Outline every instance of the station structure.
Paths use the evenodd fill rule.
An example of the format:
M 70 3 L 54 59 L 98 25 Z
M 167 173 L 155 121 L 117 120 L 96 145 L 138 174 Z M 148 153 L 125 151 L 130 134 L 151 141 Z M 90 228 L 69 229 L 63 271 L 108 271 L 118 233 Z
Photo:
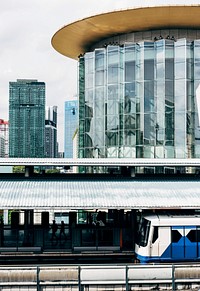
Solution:
M 17 254 L 28 253 L 24 256 L 30 256 L 30 252 L 37 253 L 38 260 L 51 257 L 50 253 L 54 252 L 54 259 L 71 259 L 75 254 L 81 258 L 85 257 L 87 261 L 91 260 L 91 256 L 96 257 L 118 259 L 129 262 L 134 260 L 134 245 L 137 232 L 137 223 L 143 213 L 156 212 L 196 214 L 200 209 L 200 181 L 199 174 L 184 174 L 178 173 L 170 175 L 162 174 L 138 174 L 131 169 L 149 165 L 153 167 L 164 165 L 180 168 L 189 166 L 197 169 L 200 165 L 200 159 L 180 160 L 168 160 L 131 159 L 51 159 L 1 158 L 0 162 L 1 166 L 21 165 L 26 167 L 24 174 L 0 174 L 0 206 L 2 218 L 0 229 L 0 246 L 1 258 L 5 260 L 5 253 L 15 253 L 13 261 L 17 259 Z M 33 168 L 40 166 L 44 167 L 49 165 L 70 166 L 88 166 L 92 167 L 101 166 L 111 169 L 110 173 L 104 174 L 91 172 L 87 173 L 48 174 L 44 172 L 34 173 Z M 54 221 L 57 226 L 54 231 Z M 116 173 L 113 169 L 117 169 Z

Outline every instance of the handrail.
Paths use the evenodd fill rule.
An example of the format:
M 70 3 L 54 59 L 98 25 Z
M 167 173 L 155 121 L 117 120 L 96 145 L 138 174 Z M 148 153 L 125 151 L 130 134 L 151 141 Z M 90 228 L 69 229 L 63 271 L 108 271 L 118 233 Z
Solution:
M 24 286 L 43 286 L 64 286 L 68 285 L 72 286 L 77 285 L 81 291 L 81 286 L 88 285 L 124 285 L 128 291 L 129 286 L 133 286 L 138 284 L 142 285 L 163 284 L 171 284 L 172 290 L 176 290 L 176 285 L 191 284 L 195 282 L 200 287 L 200 268 L 200 264 L 190 264 L 178 265 L 174 264 L 144 265 L 137 264 L 131 265 L 123 264 L 125 265 L 98 265 L 66 266 L 52 266 L 20 267 L 8 266 L 10 267 L 0 267 L 0 286 Z

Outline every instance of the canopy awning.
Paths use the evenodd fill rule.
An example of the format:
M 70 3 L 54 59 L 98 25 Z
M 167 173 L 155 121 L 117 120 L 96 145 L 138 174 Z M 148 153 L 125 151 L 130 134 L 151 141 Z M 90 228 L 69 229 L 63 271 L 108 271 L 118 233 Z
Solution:
M 48 210 L 52 209 L 56 210 L 93 209 L 172 209 L 200 209 L 200 181 L 198 178 L 188 179 L 177 178 L 172 179 L 162 178 L 163 179 L 154 178 L 148 179 L 142 178 L 90 178 L 81 178 L 78 174 L 76 178 L 70 176 L 66 178 L 58 178 L 54 179 L 48 178 L 22 178 L 18 179 L 4 178 L 0 178 L 0 209 L 23 209 Z

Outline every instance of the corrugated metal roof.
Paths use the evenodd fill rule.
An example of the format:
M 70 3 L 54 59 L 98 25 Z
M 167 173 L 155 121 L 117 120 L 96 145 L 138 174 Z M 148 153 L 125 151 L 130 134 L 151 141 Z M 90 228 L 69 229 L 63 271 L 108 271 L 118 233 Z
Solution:
M 160 208 L 189 208 L 200 209 L 200 180 L 196 179 L 178 180 L 170 179 L 150 179 L 146 180 L 142 179 L 80 179 L 57 179 L 53 180 L 47 179 L 28 179 L 24 178 L 15 180 L 5 179 L 0 179 L 0 209 L 87 209 L 110 209 L 145 209 L 149 208 L 153 209 Z

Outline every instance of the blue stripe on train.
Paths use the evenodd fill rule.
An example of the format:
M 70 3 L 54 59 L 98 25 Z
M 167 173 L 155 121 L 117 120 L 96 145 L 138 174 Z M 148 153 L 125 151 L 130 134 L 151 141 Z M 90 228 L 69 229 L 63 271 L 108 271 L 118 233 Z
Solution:
M 200 242 L 196 243 L 197 242 L 192 242 L 186 237 L 182 237 L 177 243 L 173 243 L 169 245 L 160 257 L 158 256 L 147 257 L 149 256 L 143 256 L 136 254 L 137 259 L 141 261 L 141 263 L 152 262 L 167 261 L 165 262 L 172 261 L 183 261 L 196 260 L 200 260 Z

